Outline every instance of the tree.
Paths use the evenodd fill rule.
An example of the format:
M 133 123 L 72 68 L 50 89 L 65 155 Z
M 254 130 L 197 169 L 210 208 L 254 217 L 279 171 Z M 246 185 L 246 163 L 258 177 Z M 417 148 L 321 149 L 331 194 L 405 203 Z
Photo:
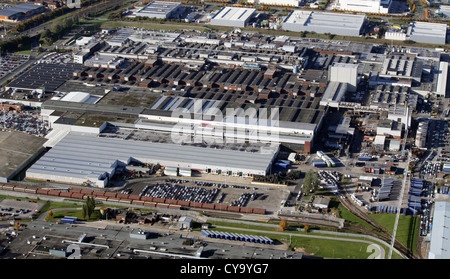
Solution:
M 305 232 L 309 232 L 310 227 L 308 226 L 310 225 L 304 225 L 304 230 Z
M 287 227 L 287 221 L 284 219 L 282 219 L 279 224 L 279 229 L 280 231 L 284 231 Z
M 61 34 L 60 33 L 63 29 L 64 28 L 60 25 L 59 21 L 58 23 L 53 24 L 51 28 L 51 32 L 57 35 Z
M 303 191 L 306 193 L 313 192 L 311 191 L 316 191 L 320 183 L 317 173 L 311 170 L 309 170 L 306 174 L 303 183 Z
M 73 26 L 73 22 L 72 18 L 69 18 L 63 21 L 63 28 L 64 30 L 68 30 Z
M 90 197 L 88 196 L 85 203 L 82 208 L 82 214 L 85 219 L 87 219 L 91 217 L 93 212 L 94 212 L 95 208 L 95 201 L 93 197 Z

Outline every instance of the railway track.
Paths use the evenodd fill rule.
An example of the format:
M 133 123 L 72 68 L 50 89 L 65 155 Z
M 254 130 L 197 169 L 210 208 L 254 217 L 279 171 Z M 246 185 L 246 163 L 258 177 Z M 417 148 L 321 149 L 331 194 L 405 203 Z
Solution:
M 353 214 L 365 221 L 377 230 L 373 230 L 350 224 L 346 224 L 348 228 L 359 231 L 365 234 L 371 235 L 385 241 L 389 244 L 392 240 L 392 236 L 390 232 L 389 232 L 383 227 L 377 223 L 364 211 L 360 207 L 355 205 L 350 201 L 346 199 L 339 198 L 342 205 Z M 414 255 L 412 251 L 407 248 L 407 247 L 397 240 L 395 240 L 394 247 L 399 251 L 405 256 L 410 259 L 418 259 L 418 257 Z

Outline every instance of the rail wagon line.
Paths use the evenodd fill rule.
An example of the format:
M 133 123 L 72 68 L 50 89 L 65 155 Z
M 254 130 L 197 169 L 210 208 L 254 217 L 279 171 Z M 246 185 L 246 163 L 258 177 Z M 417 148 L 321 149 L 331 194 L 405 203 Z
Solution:
M 192 208 L 196 209 L 200 209 L 240 213 L 266 215 L 266 209 L 233 206 L 229 206 L 218 204 L 208 203 L 192 202 L 179 200 L 147 197 L 134 195 L 114 194 L 110 193 L 112 192 L 74 188 L 68 188 L 68 191 L 62 191 L 56 190 L 22 186 L 18 186 L 0 183 L 0 189 L 8 191 L 21 192 L 34 194 L 83 200 L 90 196 L 103 202 L 112 202 L 126 204 L 132 204 L 155 207 L 188 210 Z

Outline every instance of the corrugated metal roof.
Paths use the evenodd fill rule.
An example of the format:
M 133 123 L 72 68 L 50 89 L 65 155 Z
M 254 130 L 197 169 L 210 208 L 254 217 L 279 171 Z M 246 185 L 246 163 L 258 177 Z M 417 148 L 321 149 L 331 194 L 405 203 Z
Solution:
M 277 151 L 274 149 L 263 153 L 198 147 L 194 146 L 119 139 L 113 138 L 105 138 L 71 132 L 33 165 L 28 169 L 28 173 L 39 173 L 72 177 L 98 177 L 105 173 L 111 173 L 114 163 L 118 160 L 126 164 L 130 157 L 145 162 L 190 169 L 204 169 L 208 168 L 215 169 L 239 171 L 257 174 L 265 174 L 266 171 Z
M 449 239 L 450 235 L 450 202 L 437 201 L 434 205 L 433 224 L 431 234 L 431 238 L 429 256 L 430 259 L 450 259 L 450 243 Z

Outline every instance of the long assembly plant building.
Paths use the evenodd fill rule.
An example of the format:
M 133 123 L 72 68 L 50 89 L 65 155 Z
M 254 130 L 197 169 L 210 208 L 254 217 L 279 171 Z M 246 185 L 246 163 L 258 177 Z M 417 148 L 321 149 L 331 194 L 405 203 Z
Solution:
M 293 10 L 286 18 L 283 23 L 283 29 L 286 30 L 296 32 L 300 32 L 307 31 L 305 32 L 327 33 L 345 36 L 358 36 L 361 34 L 367 16 L 361 15 L 349 15 L 347 14 L 344 16 L 340 14 L 323 12 L 319 12 L 299 10 Z
M 100 187 L 106 187 L 110 179 L 133 162 L 159 164 L 165 167 L 167 171 L 174 173 L 184 171 L 189 172 L 193 170 L 210 173 L 241 176 L 266 175 L 269 170 L 274 159 L 278 153 L 279 147 L 265 148 L 251 153 L 244 151 L 198 147 L 194 146 L 131 140 L 126 141 L 122 139 L 99 137 L 89 134 L 71 132 L 28 169 L 26 174 L 26 178 L 74 184 L 80 184 L 86 183 Z

